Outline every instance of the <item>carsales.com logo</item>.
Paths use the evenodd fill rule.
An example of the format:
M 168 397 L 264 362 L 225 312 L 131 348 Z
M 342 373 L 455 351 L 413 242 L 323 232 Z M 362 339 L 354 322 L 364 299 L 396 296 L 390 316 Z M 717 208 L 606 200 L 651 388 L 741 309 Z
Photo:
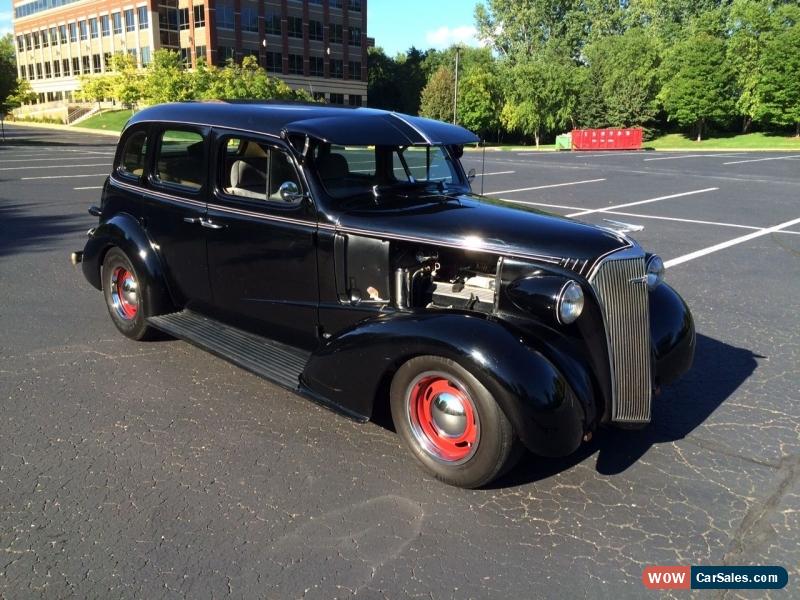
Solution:
M 644 569 L 642 576 L 642 583 L 649 589 L 659 590 L 674 589 L 780 589 L 786 586 L 788 582 L 788 574 L 785 568 L 778 566 L 649 566 Z

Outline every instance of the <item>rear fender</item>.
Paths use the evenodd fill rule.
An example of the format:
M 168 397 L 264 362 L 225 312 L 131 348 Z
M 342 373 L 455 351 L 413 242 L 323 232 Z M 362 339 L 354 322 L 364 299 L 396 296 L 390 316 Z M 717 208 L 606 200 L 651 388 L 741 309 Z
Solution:
M 371 416 L 376 398 L 387 381 L 404 362 L 418 355 L 438 355 L 454 360 L 472 373 L 489 389 L 527 447 L 538 454 L 549 456 L 566 456 L 579 446 L 585 431 L 587 418 L 582 401 L 592 402 L 588 375 L 568 378 L 536 345 L 537 340 L 527 339 L 502 322 L 473 313 L 441 312 L 394 313 L 361 322 L 330 340 L 311 356 L 302 377 L 303 384 L 314 394 L 325 398 L 347 411 L 367 418 Z M 578 400 L 577 390 L 591 397 Z M 574 373 L 575 364 L 568 371 Z
M 153 314 L 161 314 L 173 310 L 173 303 L 165 282 L 163 266 L 154 245 L 148 237 L 140 223 L 133 216 L 120 212 L 99 225 L 94 231 L 85 246 L 83 255 L 82 268 L 84 275 L 91 285 L 98 289 L 102 290 L 101 268 L 106 252 L 113 247 L 118 247 L 126 254 L 141 277 L 145 277 L 148 283 L 145 289 L 148 296 L 146 301 Z

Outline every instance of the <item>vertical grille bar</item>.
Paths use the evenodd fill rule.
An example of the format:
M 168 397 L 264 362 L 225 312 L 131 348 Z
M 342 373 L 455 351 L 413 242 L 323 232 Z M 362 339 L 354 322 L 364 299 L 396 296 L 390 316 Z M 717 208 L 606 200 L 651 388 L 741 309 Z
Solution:
M 650 332 L 648 297 L 644 257 L 614 259 L 613 256 L 602 264 L 590 280 L 600 300 L 606 326 L 613 388 L 611 420 L 615 422 L 632 423 L 645 423 L 650 421 L 652 384 L 651 377 Z

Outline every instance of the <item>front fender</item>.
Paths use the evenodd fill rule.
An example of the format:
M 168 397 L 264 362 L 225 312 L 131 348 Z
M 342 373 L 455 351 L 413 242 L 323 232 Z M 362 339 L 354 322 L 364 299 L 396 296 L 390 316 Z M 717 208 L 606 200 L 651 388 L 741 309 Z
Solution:
M 314 394 L 320 396 L 350 412 L 365 417 L 371 416 L 376 397 L 387 389 L 386 385 L 397 368 L 410 358 L 421 355 L 439 355 L 456 361 L 476 376 L 491 392 L 526 446 L 535 453 L 548 456 L 562 456 L 573 452 L 580 444 L 587 427 L 587 416 L 575 390 L 586 390 L 587 374 L 584 381 L 568 380 L 564 373 L 535 346 L 536 340 L 527 339 L 509 326 L 499 321 L 479 315 L 447 311 L 441 312 L 392 313 L 361 322 L 332 339 L 312 355 L 302 376 L 302 383 Z
M 696 343 L 695 327 L 691 313 L 683 298 L 671 287 L 663 283 L 650 292 L 649 303 L 654 378 L 657 385 L 667 384 L 675 380 L 687 371 L 692 366 Z
M 102 289 L 101 268 L 107 250 L 114 246 L 118 247 L 126 254 L 141 277 L 145 278 L 148 284 L 145 288 L 148 295 L 148 306 L 152 307 L 153 314 L 161 314 L 172 310 L 172 304 L 165 280 L 163 266 L 154 246 L 139 222 L 133 216 L 120 212 L 99 225 L 91 235 L 84 248 L 82 266 L 84 275 L 91 285 L 98 289 Z

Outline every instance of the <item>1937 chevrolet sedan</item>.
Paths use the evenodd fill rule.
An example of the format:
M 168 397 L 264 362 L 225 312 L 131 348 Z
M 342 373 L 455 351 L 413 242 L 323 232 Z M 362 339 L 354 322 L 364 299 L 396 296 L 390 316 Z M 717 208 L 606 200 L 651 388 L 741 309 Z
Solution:
M 156 330 L 181 338 L 356 419 L 367 420 L 379 409 L 390 408 L 395 428 L 418 462 L 443 481 L 466 488 L 484 485 L 514 465 L 523 446 L 544 457 L 572 454 L 600 425 L 641 426 L 650 421 L 653 393 L 689 369 L 696 337 L 691 315 L 682 298 L 663 281 L 663 262 L 620 232 L 476 195 L 459 160 L 465 144 L 477 142 L 476 136 L 463 128 L 431 120 L 371 109 L 287 104 L 218 102 L 160 105 L 139 112 L 125 127 L 99 206 L 89 211 L 100 218 L 83 251 L 73 254 L 91 285 L 103 291 L 112 321 L 125 336 L 143 340 Z

